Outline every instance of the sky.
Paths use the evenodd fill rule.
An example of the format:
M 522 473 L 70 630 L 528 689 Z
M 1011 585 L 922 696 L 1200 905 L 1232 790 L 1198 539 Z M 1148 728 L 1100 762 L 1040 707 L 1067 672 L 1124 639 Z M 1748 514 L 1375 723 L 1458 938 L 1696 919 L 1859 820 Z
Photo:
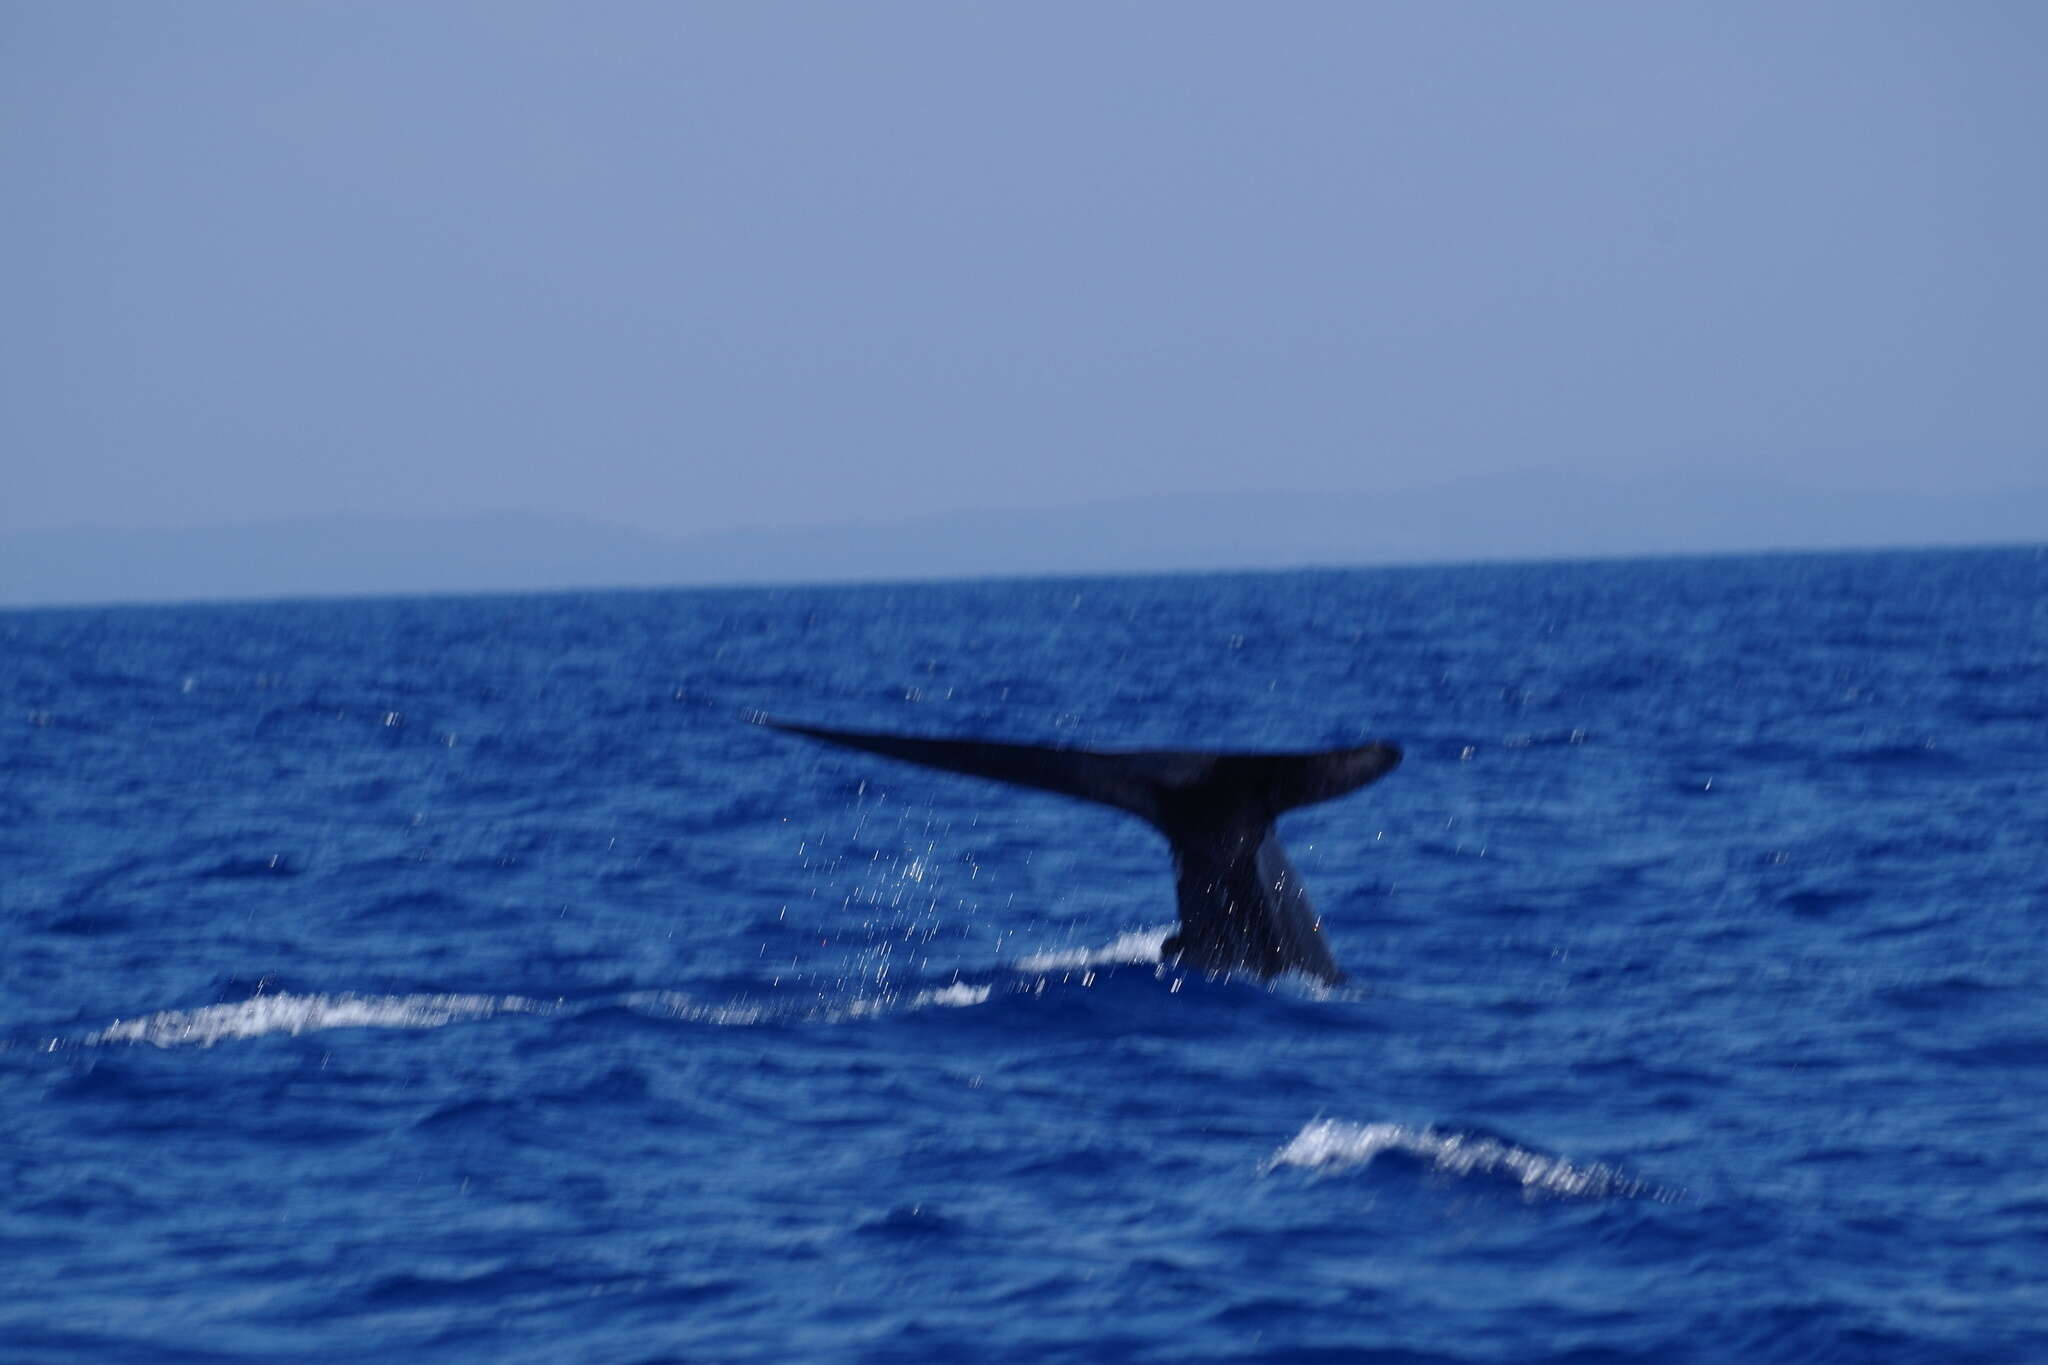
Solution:
M 631 3 L 0 0 L 0 435 L 0 534 L 68 527 L 186 527 L 315 516 L 436 517 L 519 511 L 598 519 L 666 535 L 903 519 L 1177 494 L 1369 493 L 1548 469 L 1652 483 L 1708 476 L 1834 489 L 1977 493 L 2048 483 L 2048 5 L 2033 3 L 1204 3 Z

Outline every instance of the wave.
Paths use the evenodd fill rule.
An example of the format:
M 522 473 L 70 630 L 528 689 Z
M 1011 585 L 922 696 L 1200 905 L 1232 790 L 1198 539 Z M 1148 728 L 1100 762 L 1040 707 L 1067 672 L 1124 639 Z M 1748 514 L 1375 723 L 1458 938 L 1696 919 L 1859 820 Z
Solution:
M 1421 1165 L 1438 1174 L 1460 1179 L 1503 1181 L 1518 1186 L 1526 1196 L 1571 1199 L 1644 1198 L 1673 1203 L 1683 1192 L 1656 1186 L 1601 1163 L 1579 1164 L 1483 1133 L 1441 1130 L 1429 1125 L 1420 1129 L 1396 1123 L 1358 1123 L 1321 1119 L 1308 1123 L 1267 1162 L 1267 1171 L 1289 1166 L 1324 1172 L 1367 1166 L 1385 1154 Z
M 1108 965 L 1158 963 L 1166 940 L 1178 926 L 1162 926 L 1124 933 L 1107 945 L 1091 948 L 1062 949 L 1028 954 L 1017 959 L 1014 965 L 1019 972 L 1042 974 Z
M 539 1000 L 517 995 L 425 993 L 392 995 L 269 992 L 241 1001 L 120 1018 L 95 1031 L 68 1039 L 46 1039 L 43 1047 L 147 1044 L 162 1048 L 211 1047 L 224 1042 L 354 1028 L 429 1029 L 505 1015 L 601 1018 L 607 1015 L 725 1027 L 745 1027 L 786 1023 L 835 1023 L 979 1006 L 1000 998 L 1043 997 L 1049 990 L 1086 989 L 1107 985 L 1119 967 L 1142 965 L 1157 969 L 1161 945 L 1173 930 L 1160 927 L 1125 933 L 1105 945 L 1028 954 L 978 980 L 956 976 L 930 984 L 878 989 L 841 986 L 797 1002 L 785 994 L 752 994 L 744 983 L 728 983 L 733 993 L 721 1000 L 674 990 L 633 991 L 596 998 Z M 1168 984 L 1167 993 L 1179 994 L 1182 982 Z M 1146 973 L 1148 984 L 1161 974 Z
M 829 1022 L 911 1012 L 931 1008 L 963 1008 L 985 1003 L 992 996 L 994 985 L 955 981 L 946 986 L 910 992 L 891 991 L 805 1006 L 751 1003 L 745 1000 L 713 1005 L 685 993 L 668 991 L 633 993 L 618 1003 L 636 1014 L 723 1026 L 740 1027 L 788 1020 Z
M 904 1006 L 909 1009 L 920 1009 L 934 1007 L 960 1008 L 983 1004 L 990 998 L 993 988 L 990 984 L 974 985 L 963 982 L 956 982 L 945 987 L 917 992 Z M 849 1011 L 858 1015 L 858 1009 Z M 866 1002 L 855 1002 L 857 1006 Z
M 513 995 L 416 994 L 396 996 L 266 994 L 243 1001 L 182 1010 L 166 1010 L 118 1020 L 74 1040 L 77 1047 L 147 1044 L 161 1048 L 204 1047 L 278 1034 L 299 1035 L 334 1029 L 377 1028 L 425 1030 L 502 1015 L 590 1015 L 616 1009 L 646 1017 L 738 1028 L 790 1019 L 827 1022 L 938 1008 L 960 1008 L 986 1003 L 995 986 L 958 981 L 948 985 L 909 993 L 886 993 L 817 1006 L 795 1008 L 744 1001 L 715 1004 L 678 992 L 639 992 L 598 1002 L 541 1001 Z M 45 1048 L 62 1045 L 53 1038 Z
M 295 1035 L 335 1028 L 386 1028 L 425 1029 L 498 1014 L 540 1014 L 554 1012 L 560 1005 L 513 996 L 422 994 L 401 996 L 301 995 L 284 993 L 260 995 L 244 1001 L 185 1010 L 168 1010 L 114 1022 L 80 1040 L 86 1046 L 143 1042 L 164 1048 L 182 1046 L 210 1047 L 224 1041 L 254 1038 L 279 1033 Z

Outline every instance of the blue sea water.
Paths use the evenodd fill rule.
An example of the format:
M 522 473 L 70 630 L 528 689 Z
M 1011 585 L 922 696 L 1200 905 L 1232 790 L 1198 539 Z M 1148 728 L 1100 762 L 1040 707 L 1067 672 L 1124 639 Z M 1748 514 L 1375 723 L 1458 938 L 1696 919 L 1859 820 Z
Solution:
M 2036 1361 L 2048 1359 L 2048 554 L 2021 549 L 1214 576 L 35 611 L 0 614 L 4 992 L 0 992 L 0 1357 L 12 1361 L 1222 1361 Z M 1102 747 L 1320 748 L 1385 737 L 1408 757 L 1384 783 L 1282 821 L 1349 983 L 1213 978 L 1156 964 L 1174 913 L 1164 843 L 1120 813 L 815 746 L 743 721 L 752 709 L 835 725 Z

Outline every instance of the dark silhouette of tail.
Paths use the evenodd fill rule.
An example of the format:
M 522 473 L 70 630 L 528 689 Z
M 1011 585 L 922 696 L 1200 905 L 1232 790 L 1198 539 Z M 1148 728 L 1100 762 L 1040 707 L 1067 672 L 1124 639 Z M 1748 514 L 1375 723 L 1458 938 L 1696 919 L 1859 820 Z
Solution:
M 926 739 L 828 729 L 764 719 L 760 723 L 825 742 L 921 765 L 1044 790 L 1120 808 L 1145 820 L 1169 839 L 1175 864 L 1181 930 L 1164 944 L 1164 959 L 1212 971 L 1248 967 L 1266 978 L 1294 968 L 1329 983 L 1341 980 L 1305 891 L 1274 830 L 1275 820 L 1286 810 L 1340 796 L 1374 782 L 1400 763 L 1401 750 L 1383 743 L 1314 753 L 1225 753 L 1194 751 L 1105 752 L 974 741 Z

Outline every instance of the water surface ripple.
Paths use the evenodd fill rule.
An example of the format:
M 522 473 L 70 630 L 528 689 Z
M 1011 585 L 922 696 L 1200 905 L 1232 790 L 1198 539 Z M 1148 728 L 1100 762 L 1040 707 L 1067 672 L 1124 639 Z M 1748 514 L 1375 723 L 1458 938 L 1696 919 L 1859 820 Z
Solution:
M 0 614 L 0 857 L 9 948 L 0 1000 L 0 1114 L 6 1121 L 0 1356 L 27 1361 L 784 1361 L 2032 1361 L 2046 1359 L 2048 979 L 2048 557 L 2008 550 L 1131 579 L 36 611 Z M 1348 983 L 1213 979 L 1156 965 L 1173 913 L 1163 845 L 1120 814 L 811 746 L 740 720 L 752 708 L 830 725 L 1117 747 L 1312 748 L 1392 738 L 1409 759 L 1385 784 L 1283 822 Z

